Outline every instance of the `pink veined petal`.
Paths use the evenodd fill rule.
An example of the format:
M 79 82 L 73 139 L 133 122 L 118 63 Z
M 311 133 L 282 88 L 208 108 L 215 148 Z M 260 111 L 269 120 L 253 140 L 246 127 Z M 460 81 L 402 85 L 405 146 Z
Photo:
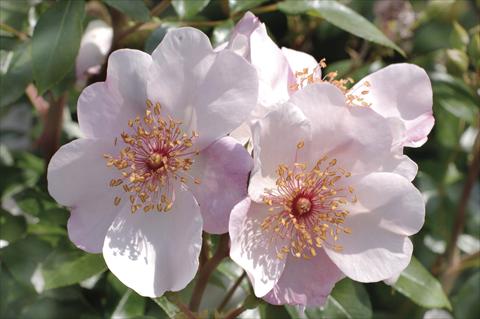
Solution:
M 112 138 L 118 136 L 127 125 L 129 119 L 135 118 L 135 116 L 144 114 L 147 97 L 146 92 L 146 77 L 151 64 L 151 56 L 139 50 L 122 49 L 116 51 L 111 54 L 108 61 L 107 76 L 106 82 L 95 83 L 86 88 L 81 94 L 78 101 L 78 116 L 80 128 L 86 137 L 95 138 L 104 138 L 108 137 Z
M 357 281 L 364 282 L 374 282 L 387 279 L 399 273 L 408 266 L 412 253 L 412 242 L 406 237 L 417 232 L 424 224 L 425 209 L 423 200 L 418 190 L 407 180 L 399 175 L 391 173 L 374 173 L 364 176 L 352 176 L 350 183 L 354 188 L 358 199 L 358 203 L 349 207 L 350 215 L 346 216 L 344 226 L 351 228 L 351 234 L 340 234 L 336 243 L 343 248 L 338 252 L 325 245 L 326 253 L 345 275 Z
M 368 81 L 370 85 L 368 89 L 369 93 L 364 96 L 366 102 L 371 103 L 371 109 L 386 118 L 397 118 L 404 122 L 405 128 L 404 134 L 400 136 L 394 136 L 394 141 L 402 146 L 419 147 L 425 143 L 434 123 L 432 111 L 432 90 L 430 81 L 425 71 L 416 65 L 403 63 L 404 64 L 393 64 L 369 75 L 357 83 L 351 90 L 364 90 L 363 84 Z
M 279 305 L 289 304 L 290 305 L 299 305 L 309 307 L 316 307 L 323 306 L 335 283 L 344 277 L 343 273 L 339 269 L 328 257 L 323 250 L 319 250 L 318 255 L 309 260 L 294 257 L 289 253 L 285 268 L 280 279 L 274 287 L 263 299 L 272 304 Z
M 344 96 L 339 89 L 328 83 L 310 84 L 293 95 L 289 102 L 299 108 L 312 123 L 312 139 L 310 163 L 314 163 L 324 155 L 337 159 L 340 167 L 355 173 L 370 172 L 378 170 L 386 159 L 390 159 L 392 141 L 390 129 L 386 120 L 371 110 L 351 107 L 346 106 Z
M 49 193 L 57 202 L 70 208 L 71 214 L 68 224 L 68 231 L 70 239 L 80 248 L 89 252 L 96 253 L 101 252 L 102 247 L 106 232 L 120 209 L 113 204 L 117 190 L 109 186 L 110 179 L 117 178 L 115 170 L 107 167 L 102 155 L 114 149 L 111 141 L 87 139 L 78 139 L 63 146 L 56 152 L 49 163 L 47 176 Z
M 177 120 L 182 121 L 185 131 L 197 131 L 199 135 L 195 147 L 201 149 L 206 147 L 215 140 L 228 134 L 246 120 L 256 103 L 258 91 L 258 83 L 255 69 L 250 65 L 243 58 L 228 50 L 214 53 L 207 36 L 200 31 L 192 28 L 182 28 L 169 31 L 162 42 L 153 53 L 154 66 L 149 72 L 149 97 L 155 102 L 160 102 L 167 113 Z
M 172 210 L 167 213 L 144 212 L 131 213 L 129 205 L 125 206 L 115 220 L 108 231 L 103 248 L 103 254 L 108 267 L 119 280 L 142 296 L 151 297 L 157 297 L 163 295 L 167 291 L 177 291 L 182 289 L 193 279 L 198 268 L 198 259 L 201 247 L 202 220 L 197 203 L 189 191 L 177 187 L 176 192 L 176 199 Z
M 268 215 L 268 209 L 265 205 L 257 204 L 246 198 L 235 206 L 232 211 L 229 224 L 229 230 L 231 241 L 230 257 L 247 272 L 251 280 L 256 297 L 263 297 L 273 288 L 280 278 L 285 266 L 285 259 L 281 259 L 277 258 L 277 254 L 284 243 L 278 239 L 274 241 L 270 242 L 270 236 L 262 230 L 261 224 Z
M 203 226 L 205 231 L 210 233 L 219 234 L 228 232 L 228 224 L 231 211 L 235 205 L 247 196 L 247 182 L 249 173 L 252 168 L 253 162 L 251 157 L 242 145 L 238 143 L 231 137 L 225 137 L 218 140 L 202 151 L 194 165 L 189 173 L 193 176 L 199 178 L 200 184 L 190 186 L 198 203 L 203 217 Z
M 299 152 L 298 158 L 295 158 L 298 143 L 303 140 L 307 145 L 311 139 L 311 123 L 299 109 L 294 105 L 286 103 L 277 107 L 265 116 L 265 118 L 257 122 L 252 126 L 253 140 L 254 167 L 251 176 L 249 187 L 249 195 L 255 202 L 261 202 L 266 188 L 275 188 L 275 181 L 277 177 L 277 170 L 279 164 L 293 165 L 295 161 L 300 162 L 306 158 L 309 153 L 307 146 Z

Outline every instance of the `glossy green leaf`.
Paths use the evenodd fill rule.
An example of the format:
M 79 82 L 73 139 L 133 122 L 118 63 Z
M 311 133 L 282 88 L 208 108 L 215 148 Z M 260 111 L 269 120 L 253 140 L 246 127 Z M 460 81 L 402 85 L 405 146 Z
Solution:
M 255 8 L 264 3 L 268 2 L 270 0 L 228 0 L 229 7 L 231 12 L 234 13 L 249 10 Z
M 190 18 L 196 15 L 200 12 L 207 6 L 210 1 L 211 0 L 172 0 L 172 5 L 174 8 L 176 12 L 182 19 L 185 18 Z
M 347 278 L 337 283 L 334 288 L 323 307 L 315 308 L 307 308 L 305 311 L 305 317 L 309 319 L 326 318 L 324 319 L 330 318 L 341 319 L 345 318 L 349 319 L 360 318 L 371 318 L 372 314 L 371 303 L 367 292 L 362 284 L 354 282 Z M 294 319 L 301 316 L 301 314 L 296 307 L 287 306 L 287 309 Z
M 461 50 L 465 50 L 465 49 L 469 42 L 469 36 L 467 32 L 459 23 L 455 21 L 453 24 L 453 29 L 450 35 L 450 43 L 452 47 L 453 48 Z
M 153 299 L 155 303 L 161 307 L 163 311 L 167 314 L 168 317 L 173 319 L 175 318 L 182 313 L 178 307 L 168 299 L 166 295 L 164 295 L 164 296 L 156 298 Z
M 49 289 L 61 287 L 77 283 L 96 275 L 106 270 L 106 266 L 101 254 L 86 254 L 78 251 L 64 252 L 59 252 L 55 251 L 45 262 L 45 264 L 42 268 L 42 272 L 45 284 L 44 288 Z
M 144 314 L 146 299 L 134 292 L 133 290 L 129 289 L 122 297 L 120 301 L 116 307 L 112 315 L 113 318 L 120 318 L 124 319 L 135 318 Z
M 226 22 L 219 25 L 214 28 L 212 36 L 212 43 L 215 47 L 216 46 L 223 43 L 227 41 L 231 32 L 234 27 L 234 22 L 230 19 L 226 21 Z
M 0 239 L 8 241 L 9 243 L 13 242 L 22 237 L 25 233 L 27 228 L 26 223 L 24 216 L 15 216 L 0 208 Z
M 84 1 L 67 0 L 54 3 L 46 12 L 42 14 L 34 30 L 32 47 L 33 76 L 40 95 L 64 78 L 69 72 L 74 65 L 77 54 L 79 49 L 83 26 L 82 25 L 84 14 Z
M 145 4 L 144 0 L 104 0 L 105 3 L 121 12 L 126 15 L 135 20 L 144 22 L 149 20 L 149 11 Z
M 363 38 L 369 41 L 377 43 L 394 49 L 401 54 L 405 56 L 405 52 L 389 39 L 374 25 L 362 16 L 346 6 L 336 1 L 302 0 L 290 0 L 277 4 L 280 10 L 288 14 L 297 14 L 306 13 L 312 16 L 320 17 L 340 28 L 359 37 Z
M 32 80 L 32 69 L 31 44 L 29 41 L 18 46 L 13 53 L 12 61 L 6 74 L 1 76 L 0 81 L 0 107 L 6 106 L 18 100 L 24 93 L 27 86 Z
M 451 305 L 440 284 L 418 260 L 413 256 L 409 265 L 401 274 L 397 282 L 392 287 L 396 290 L 410 299 L 415 303 L 426 308 L 446 308 L 451 310 Z
M 467 279 L 461 287 L 456 295 L 452 299 L 454 311 L 455 318 L 470 319 L 475 319 L 480 313 L 480 272 L 477 271 Z

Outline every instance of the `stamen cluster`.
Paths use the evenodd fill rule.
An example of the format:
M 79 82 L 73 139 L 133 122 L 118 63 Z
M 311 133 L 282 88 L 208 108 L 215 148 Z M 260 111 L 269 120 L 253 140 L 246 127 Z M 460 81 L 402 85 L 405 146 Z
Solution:
M 110 180 L 110 187 L 122 186 L 124 192 L 129 194 L 129 198 L 132 214 L 141 209 L 146 212 L 155 210 L 159 212 L 167 212 L 172 208 L 174 200 L 174 183 L 178 182 L 185 184 L 190 180 L 197 184 L 201 182 L 187 174 L 193 163 L 193 156 L 198 155 L 198 151 L 191 150 L 194 139 L 199 135 L 194 131 L 189 135 L 183 132 L 181 128 L 182 123 L 169 117 L 166 119 L 161 116 L 161 107 L 159 103 L 153 104 L 150 100 L 146 100 L 146 112 L 143 117 L 138 116 L 128 121 L 129 132 L 121 132 L 121 138 L 124 146 L 116 158 L 109 154 L 104 154 L 108 167 L 114 167 L 121 172 L 121 178 Z M 114 205 L 118 206 L 122 198 L 117 196 L 114 200 Z M 114 142 L 116 147 L 118 141 L 117 137 Z
M 305 163 L 294 163 L 293 169 L 284 164 L 280 164 L 277 169 L 278 177 L 276 181 L 277 188 L 273 190 L 267 190 L 263 198 L 263 202 L 270 207 L 269 210 L 272 214 L 265 218 L 262 224 L 262 229 L 273 233 L 273 238 L 287 239 L 288 244 L 282 247 L 276 256 L 280 259 L 284 259 L 289 252 L 295 257 L 309 259 L 317 255 L 317 250 L 326 244 L 339 252 L 343 248 L 335 243 L 341 233 L 351 234 L 351 229 L 342 225 L 350 212 L 345 208 L 348 202 L 355 203 L 357 200 L 352 186 L 345 186 L 345 181 L 340 181 L 352 175 L 342 168 L 336 167 L 338 161 L 323 155 L 309 171 Z M 297 151 L 303 147 L 305 143 L 301 142 L 297 144 Z

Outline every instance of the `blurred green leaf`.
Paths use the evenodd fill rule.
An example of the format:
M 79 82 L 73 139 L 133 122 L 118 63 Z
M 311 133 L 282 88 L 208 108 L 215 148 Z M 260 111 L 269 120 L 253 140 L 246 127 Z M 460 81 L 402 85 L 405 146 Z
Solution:
M 39 94 L 42 94 L 65 77 L 74 65 L 79 48 L 82 35 L 82 26 L 84 14 L 84 1 L 66 0 L 54 3 L 40 18 L 34 30 L 32 46 L 33 76 L 35 80 Z
M 18 0 L 14 1 L 0 1 L 0 22 L 9 26 L 19 31 L 23 30 L 23 27 L 27 25 L 28 12 L 31 5 L 31 2 L 27 0 Z M 9 34 L 1 29 L 0 34 L 1 35 L 5 34 L 3 33 Z
M 260 318 L 263 319 L 269 319 L 273 318 L 278 319 L 282 319 L 299 318 L 297 317 L 292 317 L 290 313 L 286 310 L 286 307 L 272 305 L 265 302 L 264 302 L 259 305 L 258 309 L 260 314 Z
M 143 22 L 148 21 L 150 16 L 149 11 L 145 4 L 143 0 L 102 0 L 110 6 L 114 8 L 133 19 L 137 21 Z
M 415 303 L 426 308 L 446 308 L 450 310 L 452 309 L 451 305 L 440 284 L 418 260 L 413 256 L 409 265 L 401 274 L 397 282 L 392 287 L 410 299 Z
M 155 303 L 161 307 L 163 311 L 167 314 L 168 317 L 173 319 L 177 317 L 178 315 L 182 313 L 178 307 L 167 298 L 167 295 L 163 295 L 162 297 L 154 298 Z
M 78 251 L 60 251 L 56 250 L 48 257 L 42 269 L 42 273 L 44 278 L 45 284 L 44 288 L 49 289 L 61 287 L 80 282 L 106 270 L 106 266 L 101 254 L 86 254 L 77 250 Z
M 366 290 L 362 284 L 354 282 L 350 279 L 346 278 L 336 284 L 332 292 L 328 297 L 324 306 L 319 308 L 308 308 L 305 310 L 305 314 L 308 319 L 325 318 L 332 318 L 341 319 L 345 318 L 349 319 L 356 318 L 372 318 L 372 311 L 369 296 Z M 298 312 L 297 308 L 288 306 L 287 309 L 294 318 L 297 318 L 301 315 Z
M 0 250 L 0 258 L 12 274 L 15 279 L 24 285 L 32 287 L 32 277 L 40 262 L 44 260 L 50 251 L 51 247 L 48 243 L 35 236 L 28 236 L 15 242 Z
M 48 196 L 42 192 L 35 188 L 28 188 L 14 195 L 13 197 L 16 203 L 23 212 L 34 216 L 38 216 L 43 214 L 46 211 L 53 208 L 58 208 L 58 205 Z
M 454 21 L 452 31 L 450 35 L 450 41 L 451 47 L 457 49 L 461 50 L 465 50 L 465 49 L 469 42 L 469 37 L 467 31 L 456 21 Z
M 229 7 L 231 12 L 234 13 L 242 11 L 245 11 L 256 7 L 260 5 L 269 1 L 270 0 L 228 0 Z
M 455 318 L 470 319 L 476 319 L 480 313 L 480 272 L 477 268 L 477 271 L 467 279 L 461 287 L 456 295 L 452 299 L 454 311 Z
M 454 75 L 461 76 L 467 71 L 469 62 L 467 54 L 463 51 L 456 49 L 447 49 L 446 52 L 447 60 L 447 64 L 446 64 L 448 72 Z
M 179 16 L 181 18 L 191 18 L 201 11 L 207 6 L 210 1 L 211 0 L 172 0 L 172 5 Z
M 336 26 L 361 38 L 392 48 L 405 57 L 405 52 L 389 39 L 369 21 L 351 9 L 344 5 L 335 1 L 322 1 L 316 0 L 312 1 L 306 0 L 288 0 L 277 4 L 280 10 L 288 14 L 295 14 L 306 13 L 312 16 L 320 17 Z
M 11 243 L 22 237 L 26 231 L 26 219 L 22 216 L 16 216 L 12 215 L 0 207 L 0 239 L 5 240 Z
M 473 35 L 471 40 L 468 46 L 468 53 L 473 64 L 477 69 L 480 68 L 480 33 L 475 33 L 477 34 Z
M 120 318 L 124 319 L 135 318 L 144 314 L 145 305 L 147 300 L 130 289 L 122 296 L 120 301 L 112 314 L 112 318 Z
M 234 27 L 234 22 L 230 19 L 225 22 L 221 24 L 216 26 L 213 30 L 212 39 L 212 44 L 215 46 L 223 43 L 227 41 L 230 34 L 230 33 Z
M 19 99 L 24 93 L 26 87 L 32 80 L 32 69 L 31 46 L 31 42 L 26 42 L 21 44 L 15 49 L 10 66 L 6 74 L 0 77 L 0 108 L 8 105 Z

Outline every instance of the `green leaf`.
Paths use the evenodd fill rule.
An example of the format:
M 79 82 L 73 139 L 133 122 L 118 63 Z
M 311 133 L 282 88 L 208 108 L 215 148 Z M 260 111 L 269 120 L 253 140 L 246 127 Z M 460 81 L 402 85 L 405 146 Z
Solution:
M 211 0 L 172 0 L 172 5 L 177 13 L 182 19 L 185 18 L 192 18 L 206 7 L 210 1 Z
M 409 265 L 401 274 L 398 280 L 392 287 L 396 290 L 410 299 L 415 303 L 426 308 L 446 308 L 452 310 L 451 305 L 440 284 L 418 260 L 413 256 Z
M 158 298 L 153 298 L 154 302 L 162 308 L 167 315 L 168 317 L 173 319 L 175 318 L 182 313 L 180 309 L 173 303 L 169 301 L 166 295 L 163 296 Z
M 0 208 L 0 239 L 5 240 L 11 243 L 22 237 L 25 234 L 27 225 L 24 216 L 15 216 Z
M 106 266 L 101 254 L 85 254 L 78 251 L 74 251 L 64 252 L 54 251 L 47 259 L 44 266 L 42 268 L 42 272 L 45 282 L 44 289 L 49 289 L 61 287 L 77 283 L 96 275 L 106 270 Z
M 389 39 L 374 25 L 362 16 L 346 6 L 335 1 L 322 1 L 316 0 L 312 1 L 306 0 L 286 0 L 288 1 L 278 3 L 278 8 L 282 11 L 288 14 L 297 14 L 306 13 L 312 16 L 320 17 L 338 27 L 359 37 L 394 49 L 402 55 L 405 56 L 405 52 Z
M 467 32 L 458 22 L 454 21 L 452 31 L 450 35 L 450 43 L 452 47 L 453 48 L 461 50 L 465 50 L 469 42 L 469 36 Z
M 337 283 L 334 288 L 330 296 L 329 295 L 324 306 L 319 308 L 306 308 L 305 315 L 308 319 L 327 318 L 332 318 L 339 319 L 346 318 L 350 319 L 357 318 L 372 318 L 372 311 L 369 296 L 366 290 L 362 284 L 354 282 L 347 278 Z M 288 306 L 286 307 L 292 317 L 297 318 L 301 316 L 301 315 L 295 307 Z
M 144 314 L 146 299 L 145 299 L 130 289 L 123 295 L 123 296 L 118 304 L 115 309 L 112 315 L 112 318 L 121 318 L 125 319 L 132 318 L 136 318 Z
M 133 19 L 139 21 L 144 22 L 149 20 L 150 14 L 148 9 L 145 4 L 143 0 L 104 0 L 105 3 L 114 8 Z
M 229 7 L 231 12 L 234 13 L 242 11 L 245 11 L 256 7 L 264 3 L 270 1 L 268 0 L 228 0 Z
M 234 27 L 234 22 L 230 19 L 225 22 L 221 24 L 216 26 L 213 31 L 212 38 L 212 42 L 214 46 L 221 44 L 226 41 L 227 41 L 229 36 L 231 32 Z
M 18 100 L 24 93 L 26 87 L 32 80 L 32 71 L 31 44 L 29 41 L 18 46 L 14 51 L 11 64 L 6 74 L 0 78 L 0 101 L 0 107 L 6 106 Z
M 74 65 L 79 48 L 82 34 L 82 25 L 84 14 L 84 1 L 66 0 L 54 3 L 45 13 L 41 15 L 33 34 L 32 46 L 33 76 L 40 94 L 42 94 L 65 77 Z
M 480 299 L 480 272 L 478 271 L 470 276 L 463 284 L 456 295 L 452 298 L 452 302 L 454 306 L 454 310 L 455 318 L 470 319 L 476 319 L 480 311 L 480 303 L 478 302 Z

